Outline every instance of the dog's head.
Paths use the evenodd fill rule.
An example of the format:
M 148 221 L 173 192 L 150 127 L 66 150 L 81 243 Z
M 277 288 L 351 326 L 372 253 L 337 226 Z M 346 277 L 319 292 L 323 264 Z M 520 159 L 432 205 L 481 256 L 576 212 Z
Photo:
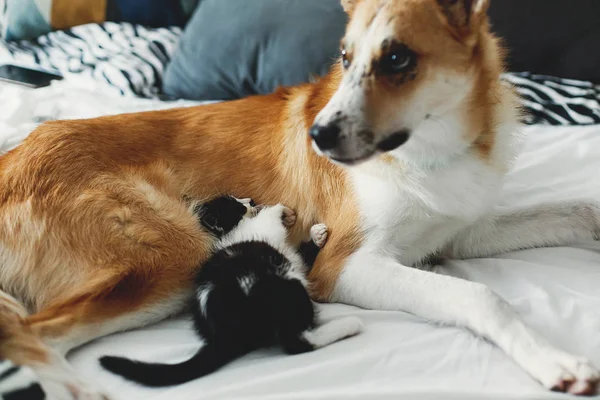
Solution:
M 333 160 L 346 165 L 353 165 L 385 152 L 405 158 L 423 159 L 437 156 L 442 151 L 447 151 L 474 139 L 465 136 L 476 127 L 468 127 L 473 107 L 478 101 L 477 97 L 485 97 L 486 85 L 493 80 L 497 81 L 502 68 L 501 56 L 495 38 L 490 34 L 486 14 L 489 0 L 341 0 L 350 18 L 345 35 L 341 43 L 341 59 L 336 67 L 341 77 L 337 90 L 316 118 L 310 132 L 316 150 Z

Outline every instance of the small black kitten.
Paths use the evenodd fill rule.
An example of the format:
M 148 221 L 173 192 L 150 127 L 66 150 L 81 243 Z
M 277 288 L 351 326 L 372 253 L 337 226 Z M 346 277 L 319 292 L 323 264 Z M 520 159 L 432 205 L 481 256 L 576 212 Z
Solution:
M 134 361 L 125 358 L 108 356 L 100 359 L 101 365 L 109 371 L 147 386 L 159 387 L 183 383 L 207 375 L 235 359 L 257 349 L 279 343 L 288 354 L 296 354 L 311 351 L 359 333 L 362 327 L 360 319 L 353 317 L 340 318 L 317 326 L 315 306 L 307 291 L 307 264 L 312 264 L 320 248 L 326 242 L 327 228 L 322 223 L 311 228 L 311 242 L 303 243 L 300 252 L 287 243 L 287 228 L 295 223 L 296 217 L 293 211 L 281 205 L 261 208 L 254 206 L 250 199 L 240 200 L 226 195 L 201 205 L 196 210 L 202 225 L 220 239 L 214 254 L 201 268 L 196 279 L 196 296 L 192 305 L 195 329 L 205 343 L 191 359 L 177 364 L 157 364 Z

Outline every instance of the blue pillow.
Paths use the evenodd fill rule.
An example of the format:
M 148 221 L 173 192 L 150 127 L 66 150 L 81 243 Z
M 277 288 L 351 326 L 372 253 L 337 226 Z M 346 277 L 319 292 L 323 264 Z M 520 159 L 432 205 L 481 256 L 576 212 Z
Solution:
M 339 54 L 340 40 L 344 33 L 347 18 L 338 0 L 202 0 L 185 30 L 176 53 L 165 74 L 163 92 L 173 97 L 200 100 L 224 100 L 241 98 L 249 95 L 269 93 L 281 85 L 292 85 L 309 81 L 311 77 L 325 74 Z

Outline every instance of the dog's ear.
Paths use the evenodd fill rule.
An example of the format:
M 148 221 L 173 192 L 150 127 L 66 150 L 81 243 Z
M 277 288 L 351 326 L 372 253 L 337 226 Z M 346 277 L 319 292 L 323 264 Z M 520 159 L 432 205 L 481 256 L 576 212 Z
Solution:
M 356 6 L 360 0 L 341 0 L 341 3 L 344 10 L 348 15 L 351 15 L 356 7 Z
M 433 0 L 437 3 L 439 15 L 450 31 L 457 39 L 468 44 L 476 40 L 476 35 L 480 26 L 486 18 L 490 0 Z

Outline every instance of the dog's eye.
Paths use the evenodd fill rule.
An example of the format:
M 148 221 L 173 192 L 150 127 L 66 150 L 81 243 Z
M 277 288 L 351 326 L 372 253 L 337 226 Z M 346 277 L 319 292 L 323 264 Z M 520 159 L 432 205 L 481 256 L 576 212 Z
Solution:
M 347 69 L 349 68 L 350 64 L 351 64 L 349 59 L 348 58 L 346 49 L 342 49 L 341 53 L 342 57 L 342 63 L 344 68 Z
M 393 51 L 386 54 L 381 58 L 379 68 L 381 74 L 388 75 L 392 75 L 408 71 L 410 69 L 414 66 L 414 60 L 415 62 L 414 54 L 409 50 L 400 50 L 398 51 Z

